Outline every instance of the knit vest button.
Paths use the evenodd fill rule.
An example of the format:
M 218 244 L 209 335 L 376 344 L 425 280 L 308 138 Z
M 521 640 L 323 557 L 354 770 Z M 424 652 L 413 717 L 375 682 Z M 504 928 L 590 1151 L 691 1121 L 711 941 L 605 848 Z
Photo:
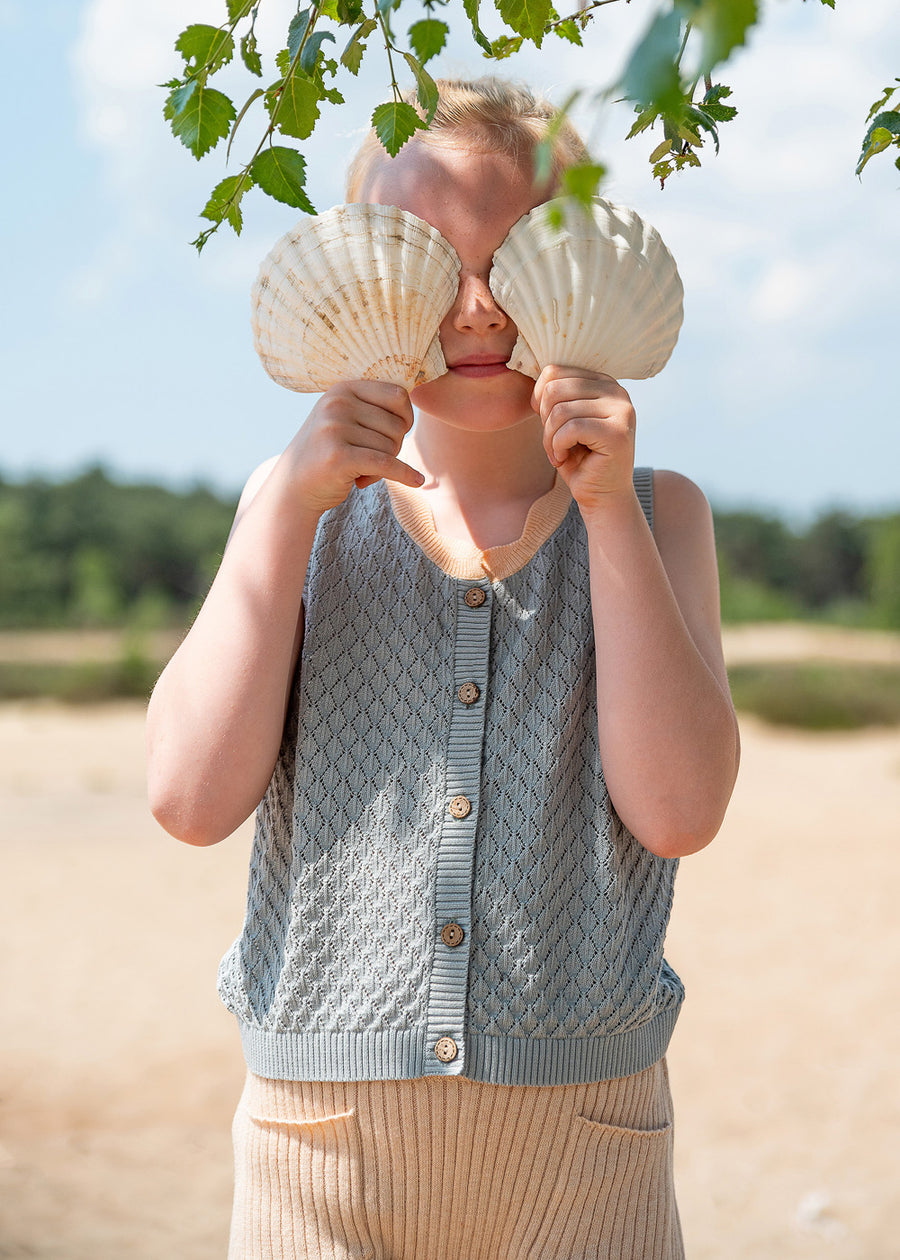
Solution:
M 481 693 L 479 687 L 473 682 L 466 682 L 459 687 L 457 694 L 460 701 L 467 706 L 474 704 L 479 698 Z
M 462 819 L 468 816 L 471 811 L 472 806 L 468 798 L 463 795 L 453 797 L 449 804 L 449 811 L 452 816 L 457 819 Z
M 435 1045 L 434 1052 L 437 1058 L 443 1063 L 450 1063 L 458 1056 L 458 1048 L 456 1042 L 451 1038 L 446 1036 L 440 1038 Z
M 451 922 L 445 925 L 442 929 L 440 934 L 442 942 L 449 947 L 454 948 L 461 944 L 464 938 L 464 931 L 459 924 Z
M 464 602 L 471 608 L 476 608 L 481 606 L 485 603 L 486 595 L 482 588 L 476 586 L 468 589 L 464 595 Z

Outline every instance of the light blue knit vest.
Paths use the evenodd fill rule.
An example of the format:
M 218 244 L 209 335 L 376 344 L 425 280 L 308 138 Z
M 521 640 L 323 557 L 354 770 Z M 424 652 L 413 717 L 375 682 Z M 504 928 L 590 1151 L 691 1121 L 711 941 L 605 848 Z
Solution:
M 459 580 L 444 573 L 400 527 L 381 482 L 324 514 L 307 574 L 305 633 L 300 672 L 274 777 L 258 811 L 244 929 L 220 965 L 219 992 L 239 1020 L 247 1065 L 259 1075 L 290 1079 L 355 1080 L 458 1074 L 495 1084 L 567 1084 L 633 1074 L 664 1054 L 684 992 L 662 955 L 677 862 L 650 854 L 623 826 L 609 801 L 598 750 L 595 671 L 586 533 L 576 503 L 531 560 L 506 580 Z M 651 522 L 651 476 L 638 469 L 635 484 Z

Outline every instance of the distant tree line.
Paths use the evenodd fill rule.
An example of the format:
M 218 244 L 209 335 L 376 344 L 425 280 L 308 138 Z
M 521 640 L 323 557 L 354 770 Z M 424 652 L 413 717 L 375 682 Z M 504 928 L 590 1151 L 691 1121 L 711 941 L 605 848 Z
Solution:
M 158 484 L 122 484 L 97 466 L 61 483 L 37 477 L 22 481 L 0 479 L 0 628 L 131 626 L 144 629 L 184 625 L 192 618 L 212 579 L 221 556 L 237 500 L 202 487 L 176 491 Z M 900 512 L 865 518 L 842 511 L 827 512 L 803 530 L 794 530 L 776 516 L 755 511 L 716 511 L 724 619 L 732 621 L 808 618 L 900 630 Z
M 136 626 L 151 629 L 182 623 L 191 617 L 213 578 L 237 503 L 202 487 L 179 491 L 152 484 L 124 484 L 114 480 L 99 466 L 57 483 L 39 477 L 19 482 L 0 480 L 0 628 Z

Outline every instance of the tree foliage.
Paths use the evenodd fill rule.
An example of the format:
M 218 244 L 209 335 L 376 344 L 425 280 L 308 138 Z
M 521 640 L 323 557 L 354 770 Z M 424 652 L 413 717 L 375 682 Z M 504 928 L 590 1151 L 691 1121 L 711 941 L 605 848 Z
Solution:
M 159 485 L 119 483 L 98 466 L 62 483 L 39 478 L 18 482 L 0 481 L 0 629 L 64 626 L 185 626 L 207 591 L 224 547 L 237 500 L 199 487 L 179 492 Z M 793 530 L 775 515 L 751 511 L 714 512 L 726 620 L 823 617 L 900 630 L 900 514 L 865 518 L 843 511 L 826 512 L 802 530 Z
M 62 484 L 38 478 L 19 483 L 0 483 L 0 627 L 101 626 L 136 621 L 183 623 L 202 599 L 218 564 L 236 504 L 199 487 L 180 494 L 152 484 L 124 485 L 116 483 L 100 468 L 93 468 Z
M 199 251 L 224 221 L 240 233 L 243 197 L 254 185 L 277 200 L 310 214 L 315 212 L 305 190 L 306 164 L 299 145 L 313 135 L 325 106 L 345 103 L 339 84 L 346 75 L 356 76 L 374 44 L 383 52 L 391 97 L 376 107 L 370 120 L 387 152 L 394 156 L 417 131 L 428 127 L 438 103 L 438 90 L 428 66 L 444 47 L 451 29 L 443 14 L 447 0 L 424 0 L 410 25 L 403 0 L 308 0 L 300 0 L 273 69 L 263 67 L 255 27 L 263 0 L 222 0 L 222 24 L 190 24 L 178 35 L 174 46 L 182 61 L 180 72 L 166 83 L 165 117 L 175 135 L 198 160 L 227 139 L 229 156 L 237 131 L 249 115 L 262 113 L 261 135 L 248 161 L 217 184 L 201 214 L 210 223 L 193 242 Z M 701 163 L 701 149 L 710 144 L 718 152 L 720 127 L 737 115 L 730 87 L 713 79 L 761 18 L 758 0 L 662 0 L 628 57 L 620 77 L 588 94 L 594 105 L 612 98 L 629 101 L 636 116 L 626 138 L 647 136 L 651 174 L 663 186 L 673 173 Z M 528 42 L 540 48 L 546 39 L 559 38 L 581 47 L 585 31 L 607 6 L 630 0 L 574 0 L 572 12 L 560 14 L 550 0 L 495 0 L 496 14 L 505 30 L 491 40 L 481 27 L 480 0 L 464 0 L 464 9 L 473 40 L 485 59 L 502 62 Z M 872 156 L 900 143 L 900 112 L 889 107 L 900 87 L 889 87 L 873 105 L 857 169 L 860 173 Z M 209 81 L 235 60 L 253 85 L 240 108 Z M 569 174 L 565 192 L 584 201 L 594 194 L 604 173 L 603 164 L 593 159 Z M 417 109 L 402 99 L 398 75 L 410 76 L 415 85 Z M 574 93 L 562 108 L 570 110 L 581 94 Z M 819 0 L 832 9 L 836 0 Z

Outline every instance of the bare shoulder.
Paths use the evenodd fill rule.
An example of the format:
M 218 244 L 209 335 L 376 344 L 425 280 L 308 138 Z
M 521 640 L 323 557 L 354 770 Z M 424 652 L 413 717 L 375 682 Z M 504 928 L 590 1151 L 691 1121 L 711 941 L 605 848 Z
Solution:
M 670 470 L 653 470 L 654 522 L 664 527 L 688 527 L 692 524 L 712 527 L 712 514 L 706 496 L 697 484 L 684 475 Z
M 653 475 L 654 533 L 658 548 L 667 568 L 680 558 L 693 566 L 703 562 L 715 564 L 715 549 L 712 511 L 704 493 L 691 479 L 670 470 L 655 470 Z

